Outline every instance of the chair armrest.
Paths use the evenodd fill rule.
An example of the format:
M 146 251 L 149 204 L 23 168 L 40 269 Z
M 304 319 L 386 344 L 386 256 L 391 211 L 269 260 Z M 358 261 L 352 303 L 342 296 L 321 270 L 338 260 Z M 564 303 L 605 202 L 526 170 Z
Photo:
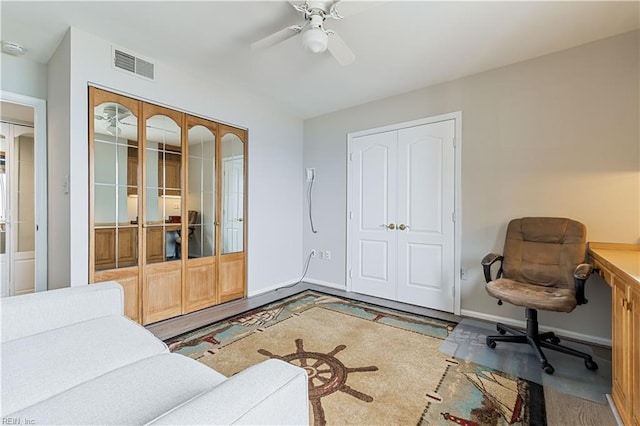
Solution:
M 574 272 L 575 283 L 577 304 L 579 305 L 589 303 L 585 296 L 585 284 L 587 280 L 594 270 L 594 267 L 590 264 L 583 263 L 577 266 Z
M 577 266 L 574 272 L 574 278 L 577 279 L 583 280 L 587 280 L 591 274 L 594 270 L 594 267 L 590 264 L 589 264 L 584 263 Z
M 503 256 L 499 254 L 495 253 L 491 253 L 482 258 L 481 265 L 483 266 L 483 270 L 486 282 L 488 283 L 492 281 L 491 274 L 491 267 L 495 262 L 500 261 L 501 263 L 500 268 L 496 277 L 500 277 L 502 274 L 502 266 Z
M 309 423 L 308 377 L 305 370 L 280 360 L 271 359 L 255 365 L 231 377 L 211 390 L 185 403 L 154 420 L 150 424 L 162 424 L 175 425 L 218 424 L 303 425 Z

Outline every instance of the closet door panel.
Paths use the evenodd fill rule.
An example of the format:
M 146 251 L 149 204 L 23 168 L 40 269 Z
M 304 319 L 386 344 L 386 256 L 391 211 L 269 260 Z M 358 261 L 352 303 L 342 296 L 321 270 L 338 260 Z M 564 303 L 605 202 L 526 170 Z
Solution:
M 245 254 L 247 221 L 246 220 L 246 194 L 247 184 L 246 173 L 247 133 L 243 130 L 226 126 L 220 125 L 219 129 L 220 137 L 219 157 L 218 204 L 220 218 L 217 248 L 219 246 L 219 267 L 218 282 L 220 302 L 224 302 L 246 296 L 246 258 Z
M 216 271 L 216 265 L 215 258 L 207 257 L 205 258 L 191 259 L 187 262 L 185 294 L 185 313 L 191 312 L 211 306 L 217 303 L 217 291 L 215 283 Z
M 141 111 L 140 101 L 94 88 L 89 88 L 90 109 L 89 124 L 89 172 L 90 176 L 89 209 L 89 282 L 117 281 L 123 286 L 124 292 L 125 315 L 135 321 L 140 321 L 140 256 L 138 214 L 140 207 L 138 195 L 139 170 L 138 161 L 139 118 Z
M 183 265 L 182 258 L 184 251 L 178 240 L 180 234 L 184 235 L 185 225 L 182 197 L 182 175 L 183 171 L 182 156 L 183 149 L 182 134 L 184 114 L 165 108 L 144 103 L 143 108 L 143 142 L 141 152 L 143 156 L 143 192 L 145 209 L 143 226 L 145 230 L 143 245 L 146 263 L 143 268 L 143 323 L 148 324 L 182 314 L 182 293 Z
M 181 314 L 181 288 L 180 284 L 182 272 L 178 262 L 172 262 L 168 263 L 160 263 L 146 269 L 143 288 L 143 305 L 144 309 L 143 324 L 148 324 L 176 316 Z
M 398 130 L 398 223 L 398 300 L 407 303 L 416 303 L 430 308 L 452 312 L 454 307 L 453 289 L 455 280 L 454 271 L 454 224 L 452 216 L 454 211 L 454 148 L 455 124 L 454 120 L 449 120 Z
M 235 253 L 220 257 L 219 278 L 220 303 L 244 297 L 245 293 L 245 258 L 244 253 Z
M 386 132 L 354 138 L 352 146 L 352 204 L 353 214 L 351 232 L 352 290 L 356 292 L 394 300 L 397 295 L 397 219 L 396 182 L 397 136 L 396 132 Z
M 218 124 L 213 122 L 192 116 L 187 116 L 187 191 L 186 204 L 188 211 L 187 235 L 180 238 L 183 244 L 187 247 L 186 272 L 184 291 L 184 313 L 191 312 L 211 306 L 218 303 L 216 241 L 217 224 L 216 201 L 216 157 Z

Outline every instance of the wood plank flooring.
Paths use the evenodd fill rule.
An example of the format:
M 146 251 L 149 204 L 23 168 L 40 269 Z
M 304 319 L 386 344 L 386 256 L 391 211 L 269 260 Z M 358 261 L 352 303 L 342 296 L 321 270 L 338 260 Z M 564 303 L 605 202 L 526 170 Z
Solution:
M 303 282 L 294 286 L 283 288 L 256 296 L 226 303 L 176 318 L 149 325 L 146 328 L 159 338 L 164 340 L 212 323 L 264 305 L 276 300 L 310 289 L 337 296 L 341 296 L 381 306 L 450 321 L 459 322 L 462 318 L 452 314 L 420 307 L 359 294 Z M 544 391 L 547 416 L 547 422 L 549 426 L 576 426 L 580 425 L 591 426 L 616 426 L 617 422 L 609 406 L 585 400 L 545 387 Z M 611 349 L 590 345 L 598 357 L 611 359 Z

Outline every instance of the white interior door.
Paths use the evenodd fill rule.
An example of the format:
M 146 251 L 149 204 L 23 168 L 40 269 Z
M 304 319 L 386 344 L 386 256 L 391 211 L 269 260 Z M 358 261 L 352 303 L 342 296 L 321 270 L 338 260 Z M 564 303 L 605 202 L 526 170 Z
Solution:
M 352 265 L 351 274 L 353 291 L 393 300 L 397 299 L 397 234 L 395 230 L 397 213 L 396 190 L 397 132 L 388 132 L 353 138 L 352 143 L 352 225 L 351 252 Z
M 398 132 L 398 240 L 398 300 L 407 303 L 417 304 L 431 308 L 450 312 L 454 310 L 455 259 L 454 246 L 454 148 L 455 124 L 454 120 L 440 122 L 403 129 Z
M 2 269 L 1 273 L 3 281 L 2 290 L 2 296 L 17 295 L 34 292 L 35 288 L 35 274 L 36 270 L 35 255 L 36 234 L 35 211 L 35 156 L 34 133 L 33 128 L 29 127 L 3 123 L 1 133 L 5 137 L 2 149 L 1 183 L 2 203 L 0 225 L 2 232 L 0 244 L 0 261 Z
M 10 145 L 9 125 L 5 123 L 0 123 L 0 273 L 1 297 L 10 296 L 9 271 L 10 234 L 9 229 L 9 185 L 7 161 L 10 158 L 8 150 Z
M 354 137 L 350 146 L 351 207 L 350 216 L 350 278 L 352 291 L 450 312 L 454 312 L 455 264 L 455 232 L 454 221 L 455 197 L 455 119 Z
M 224 235 L 223 242 L 223 253 L 231 253 L 243 251 L 243 228 L 244 196 L 243 173 L 244 161 L 243 157 L 232 157 L 223 159 L 223 183 L 225 196 L 223 199 L 223 231 Z

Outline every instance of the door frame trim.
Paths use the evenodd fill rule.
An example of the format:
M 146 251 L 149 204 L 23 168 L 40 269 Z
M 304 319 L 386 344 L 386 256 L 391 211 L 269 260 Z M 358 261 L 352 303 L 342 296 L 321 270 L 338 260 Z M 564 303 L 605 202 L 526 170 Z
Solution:
M 48 275 L 47 271 L 48 253 L 47 223 L 48 219 L 47 176 L 47 115 L 46 100 L 3 90 L 0 90 L 0 101 L 17 104 L 33 108 L 34 112 L 34 138 L 35 150 L 34 154 L 35 214 L 35 221 L 37 228 L 35 246 L 35 292 L 48 290 Z
M 460 315 L 461 309 L 460 297 L 461 293 L 461 279 L 460 275 L 461 265 L 461 165 L 462 139 L 462 110 L 425 118 L 353 132 L 347 133 L 347 189 L 346 230 L 346 261 L 345 276 L 346 290 L 352 292 L 352 280 L 349 274 L 352 268 L 351 249 L 351 221 L 350 217 L 352 210 L 352 163 L 351 159 L 353 138 L 391 131 L 451 120 L 455 121 L 454 151 L 454 230 L 454 314 Z

